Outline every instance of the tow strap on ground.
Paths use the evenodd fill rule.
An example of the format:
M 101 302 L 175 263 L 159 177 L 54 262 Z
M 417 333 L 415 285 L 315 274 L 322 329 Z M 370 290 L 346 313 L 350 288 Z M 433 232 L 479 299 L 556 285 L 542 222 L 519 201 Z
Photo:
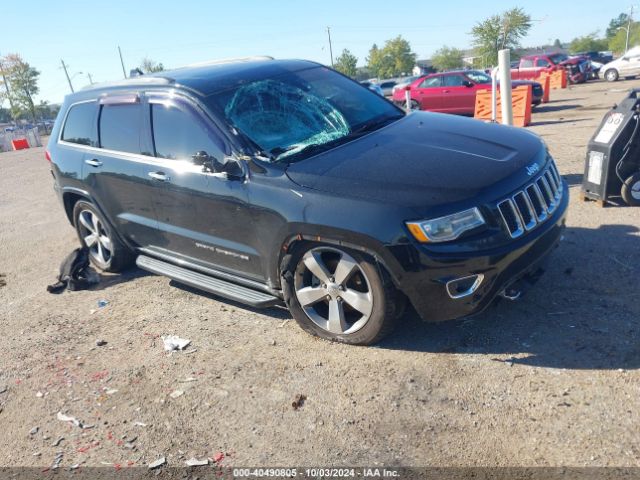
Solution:
M 60 271 L 57 282 L 51 285 L 47 286 L 47 292 L 56 294 L 61 293 L 65 290 L 73 291 L 86 289 L 99 282 L 99 278 L 95 271 L 89 265 L 89 249 L 86 247 L 76 249 L 67 256 L 60 266 Z

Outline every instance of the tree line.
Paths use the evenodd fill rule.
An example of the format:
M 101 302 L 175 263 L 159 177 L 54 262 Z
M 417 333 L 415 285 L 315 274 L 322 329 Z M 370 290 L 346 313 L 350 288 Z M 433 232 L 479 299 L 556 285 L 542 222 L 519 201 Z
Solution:
M 531 17 L 523 8 L 512 8 L 478 22 L 473 26 L 470 33 L 472 50 L 474 59 L 473 66 L 477 68 L 486 68 L 498 64 L 498 51 L 507 48 L 512 50 L 512 57 L 517 59 L 517 50 L 521 48 L 521 41 L 529 34 L 533 21 Z M 357 67 L 358 58 L 346 48 L 336 59 L 334 66 L 337 70 L 352 77 L 356 77 L 363 70 L 365 77 L 387 78 L 408 75 L 415 65 L 416 55 L 412 51 L 408 41 L 399 36 L 386 42 L 381 49 L 375 43 L 369 51 L 364 70 Z M 628 14 L 622 13 L 610 21 L 602 37 L 597 31 L 572 39 L 569 44 L 570 53 L 610 50 L 617 54 L 624 54 L 626 39 L 626 29 L 629 28 L 629 47 L 640 44 L 640 22 L 631 22 Z M 431 58 L 431 63 L 436 70 L 450 70 L 464 67 L 465 51 L 446 45 L 436 51 Z M 562 42 L 556 38 L 553 47 L 562 48 Z

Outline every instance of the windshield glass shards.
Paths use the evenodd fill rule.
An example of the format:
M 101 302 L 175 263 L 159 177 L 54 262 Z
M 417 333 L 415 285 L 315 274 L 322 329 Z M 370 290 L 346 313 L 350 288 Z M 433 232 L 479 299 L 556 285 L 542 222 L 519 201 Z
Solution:
M 359 135 L 384 125 L 404 115 L 399 109 L 366 88 L 325 67 L 314 67 L 298 71 L 292 71 L 273 77 L 240 84 L 236 87 L 211 95 L 210 100 L 216 110 L 223 113 L 226 121 L 250 140 L 274 161 L 290 162 L 299 160 L 341 144 Z

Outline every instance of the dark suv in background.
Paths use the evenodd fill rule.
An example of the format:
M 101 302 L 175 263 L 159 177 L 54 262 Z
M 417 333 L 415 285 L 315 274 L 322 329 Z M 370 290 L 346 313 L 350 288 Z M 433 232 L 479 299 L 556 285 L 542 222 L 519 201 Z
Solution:
M 376 342 L 395 325 L 407 298 L 424 319 L 436 321 L 479 313 L 498 295 L 518 296 L 520 278 L 537 272 L 540 263 L 560 240 L 568 199 L 567 190 L 543 142 L 531 132 L 452 116 L 418 112 L 408 115 L 388 101 L 333 70 L 312 62 L 248 59 L 181 69 L 88 88 L 66 97 L 47 148 L 56 190 L 81 242 L 90 249 L 92 261 L 104 271 L 119 271 L 136 261 L 139 267 L 256 308 L 285 302 L 300 325 L 311 334 L 356 345 Z

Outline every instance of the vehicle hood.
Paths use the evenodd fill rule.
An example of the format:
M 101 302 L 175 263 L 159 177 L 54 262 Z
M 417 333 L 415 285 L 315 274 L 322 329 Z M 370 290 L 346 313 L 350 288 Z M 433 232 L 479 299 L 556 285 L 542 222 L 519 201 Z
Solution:
M 540 168 L 546 160 L 546 148 L 538 136 L 523 129 L 498 125 L 458 116 L 425 112 L 415 112 L 388 126 L 339 147 L 289 165 L 286 171 L 290 179 L 298 185 L 340 196 L 360 198 L 403 206 L 424 208 L 441 207 L 483 197 L 497 199 L 522 185 L 530 177 L 526 169 L 536 162 Z

